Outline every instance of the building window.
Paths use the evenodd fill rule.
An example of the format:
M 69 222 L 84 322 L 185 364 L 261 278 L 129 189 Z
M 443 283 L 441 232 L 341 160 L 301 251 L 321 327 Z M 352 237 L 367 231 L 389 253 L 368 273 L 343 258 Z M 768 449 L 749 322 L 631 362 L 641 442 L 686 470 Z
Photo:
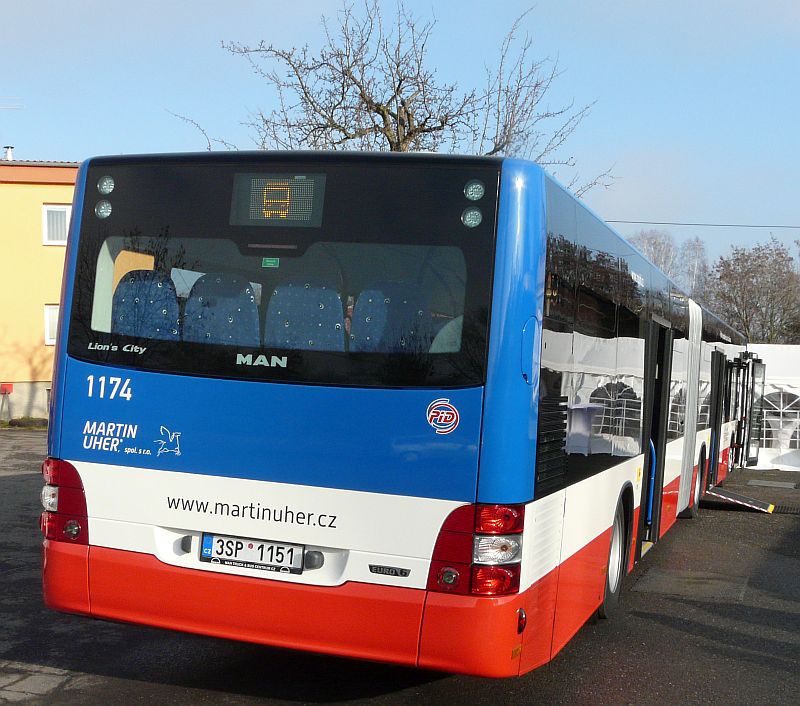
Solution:
M 71 206 L 65 205 L 43 205 L 42 210 L 43 238 L 43 245 L 66 245 L 71 211 Z
M 44 335 L 45 345 L 54 345 L 56 341 L 59 315 L 59 305 L 45 305 L 44 310 Z

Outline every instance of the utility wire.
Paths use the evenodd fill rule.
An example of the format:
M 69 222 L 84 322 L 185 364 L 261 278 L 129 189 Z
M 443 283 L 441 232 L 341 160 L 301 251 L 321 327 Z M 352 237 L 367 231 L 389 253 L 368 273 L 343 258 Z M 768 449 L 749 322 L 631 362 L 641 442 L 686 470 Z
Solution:
M 672 222 L 637 221 L 629 220 L 607 220 L 606 223 L 619 224 L 654 225 L 677 226 L 704 227 L 735 228 L 753 228 L 776 229 L 795 229 L 800 230 L 800 225 L 778 225 L 756 224 L 731 224 L 709 223 L 694 223 Z
M 0 109 L 19 110 L 24 108 L 24 105 L 22 105 L 19 98 L 15 97 L 8 97 L 2 96 L 0 99 Z

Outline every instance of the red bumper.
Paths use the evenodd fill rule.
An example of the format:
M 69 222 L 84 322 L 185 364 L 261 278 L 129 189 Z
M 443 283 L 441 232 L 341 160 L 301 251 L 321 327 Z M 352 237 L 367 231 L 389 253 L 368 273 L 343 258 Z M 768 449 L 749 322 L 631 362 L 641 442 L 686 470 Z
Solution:
M 519 608 L 525 605 L 531 615 L 531 592 L 503 598 L 480 598 L 431 593 L 421 590 L 350 582 L 339 587 L 318 587 L 173 567 L 149 555 L 99 547 L 79 547 L 60 542 L 45 542 L 43 580 L 46 605 L 58 610 L 224 638 L 331 654 L 489 676 L 513 676 L 519 674 L 522 637 L 517 631 Z

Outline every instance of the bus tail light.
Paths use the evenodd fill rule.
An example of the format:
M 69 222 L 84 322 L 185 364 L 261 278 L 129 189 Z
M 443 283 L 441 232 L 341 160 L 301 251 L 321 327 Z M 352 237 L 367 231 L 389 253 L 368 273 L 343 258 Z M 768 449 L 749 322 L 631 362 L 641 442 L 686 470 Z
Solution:
M 518 592 L 520 583 L 520 564 L 503 566 L 495 565 L 473 565 L 472 570 L 472 593 L 476 595 L 485 595 L 489 596 L 510 594 Z
M 70 463 L 57 459 L 47 458 L 42 466 L 42 472 L 45 483 L 41 493 L 41 499 L 43 510 L 40 520 L 41 531 L 48 540 L 69 542 L 77 544 L 88 545 L 88 515 L 85 495 L 80 477 L 76 469 Z
M 503 535 L 485 536 L 475 535 L 473 542 L 473 562 L 479 564 L 487 564 L 494 565 L 519 563 L 521 550 L 521 537 L 513 535 Z
M 522 542 L 521 534 L 524 527 L 524 505 L 491 505 L 479 504 L 462 506 L 449 515 L 443 524 L 438 536 L 432 558 L 427 585 L 428 590 L 465 595 L 480 595 L 491 596 L 511 594 L 519 592 Z
M 522 532 L 524 523 L 524 505 L 477 505 L 475 519 L 475 532 L 482 534 L 509 534 Z

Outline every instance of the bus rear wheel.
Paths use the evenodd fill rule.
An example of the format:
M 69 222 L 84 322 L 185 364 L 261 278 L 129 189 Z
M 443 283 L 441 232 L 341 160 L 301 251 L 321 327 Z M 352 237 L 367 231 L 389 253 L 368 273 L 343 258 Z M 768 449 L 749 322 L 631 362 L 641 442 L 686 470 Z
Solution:
M 626 540 L 626 529 L 624 509 L 621 498 L 615 512 L 611 532 L 611 538 L 606 576 L 605 591 L 603 601 L 598 610 L 599 618 L 610 618 L 618 605 L 622 582 L 625 570 Z
M 690 506 L 681 511 L 677 516 L 683 519 L 694 519 L 698 517 L 699 513 L 699 505 L 702 494 L 702 487 L 705 468 L 705 455 L 703 452 L 698 460 L 698 468 L 693 487 Z

